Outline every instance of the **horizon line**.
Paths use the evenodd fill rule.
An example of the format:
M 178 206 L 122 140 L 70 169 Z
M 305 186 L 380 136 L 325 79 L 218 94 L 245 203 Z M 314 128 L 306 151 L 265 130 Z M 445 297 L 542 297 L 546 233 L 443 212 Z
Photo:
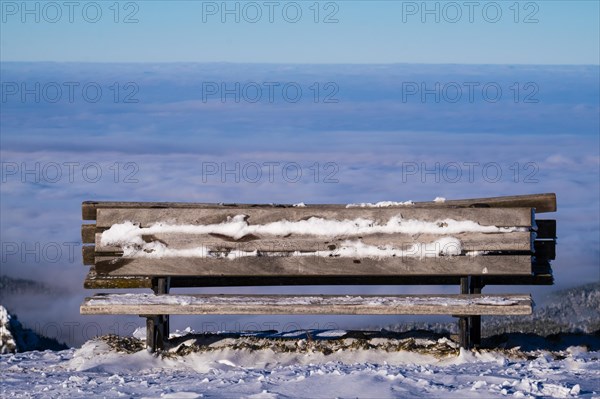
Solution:
M 539 64 L 531 63 L 473 63 L 467 62 L 463 63 L 451 62 L 403 62 L 375 63 L 327 62 L 316 63 L 302 62 L 248 62 L 226 61 L 67 61 L 45 60 L 1 60 L 0 64 L 19 63 L 32 63 L 47 64 L 51 63 L 58 64 L 209 64 L 250 65 L 293 65 L 316 66 L 333 66 L 337 65 L 354 66 L 383 66 L 406 65 L 458 65 L 481 66 L 577 66 L 600 67 L 600 63 L 596 64 L 590 64 L 578 63 L 574 64 L 560 63 Z

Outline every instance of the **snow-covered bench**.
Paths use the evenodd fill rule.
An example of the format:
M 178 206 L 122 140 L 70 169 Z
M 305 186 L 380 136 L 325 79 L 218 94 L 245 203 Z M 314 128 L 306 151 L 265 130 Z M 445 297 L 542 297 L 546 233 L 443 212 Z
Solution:
M 83 260 L 91 269 L 83 286 L 92 289 L 118 289 L 151 288 L 154 293 L 99 294 L 85 299 L 81 307 L 81 314 L 136 314 L 147 318 L 147 344 L 150 350 L 161 349 L 169 332 L 169 314 L 445 314 L 459 317 L 461 346 L 466 347 L 480 343 L 480 315 L 524 315 L 532 312 L 531 295 L 483 295 L 480 288 L 489 285 L 528 285 L 553 283 L 549 260 L 554 259 L 556 223 L 552 220 L 535 220 L 535 213 L 556 211 L 555 194 L 532 195 L 449 201 L 336 205 L 261 205 L 121 202 L 83 202 L 82 207 L 83 219 L 96 224 L 82 224 Z M 460 294 L 350 296 L 328 295 L 170 295 L 168 289 L 186 287 L 300 285 L 448 285 L 461 285 Z

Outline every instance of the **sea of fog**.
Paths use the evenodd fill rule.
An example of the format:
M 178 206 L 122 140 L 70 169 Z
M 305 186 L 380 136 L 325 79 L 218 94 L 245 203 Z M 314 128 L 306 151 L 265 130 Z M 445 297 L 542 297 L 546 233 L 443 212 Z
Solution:
M 80 317 L 79 305 L 86 292 L 81 285 L 88 269 L 82 265 L 80 250 L 81 201 L 87 200 L 177 201 L 260 203 L 339 203 L 447 199 L 550 192 L 557 193 L 559 211 L 546 217 L 558 219 L 557 259 L 553 264 L 556 287 L 491 288 L 487 291 L 532 292 L 538 301 L 553 290 L 599 280 L 599 66 L 387 65 L 138 64 L 49 63 L 1 63 L 1 210 L 0 228 L 2 247 L 0 274 L 38 281 L 54 288 L 38 293 L 6 290 L 1 299 L 27 325 L 76 345 L 97 333 L 128 332 L 144 321 L 136 317 Z M 292 328 L 297 324 L 305 328 L 356 328 L 394 323 L 394 317 L 338 317 L 188 318 L 175 318 L 175 328 L 191 325 L 197 329 Z M 420 287 L 334 287 L 327 292 L 421 292 Z M 249 288 L 239 289 L 244 292 L 297 292 L 298 288 Z M 306 293 L 323 292 L 323 287 L 301 288 Z

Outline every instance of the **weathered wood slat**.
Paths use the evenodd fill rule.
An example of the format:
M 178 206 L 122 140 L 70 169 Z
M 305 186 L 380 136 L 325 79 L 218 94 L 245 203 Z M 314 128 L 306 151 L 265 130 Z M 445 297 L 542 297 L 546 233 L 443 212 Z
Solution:
M 460 207 L 480 207 L 501 208 L 505 207 L 512 208 L 518 207 L 531 208 L 535 208 L 537 213 L 552 212 L 556 211 L 556 195 L 553 193 L 539 194 L 495 197 L 455 200 L 448 200 L 443 203 L 435 202 L 416 202 L 412 207 L 437 208 Z M 96 213 L 97 209 L 108 208 L 153 208 L 157 209 L 164 208 L 211 208 L 211 209 L 260 207 L 270 209 L 278 207 L 294 207 L 290 204 L 286 205 L 277 205 L 227 204 L 190 203 L 170 202 L 108 202 L 86 201 L 82 203 L 82 214 L 83 220 L 96 220 Z M 332 204 L 320 204 L 316 205 L 308 205 L 307 208 L 329 208 L 333 209 L 344 208 L 346 205 Z
M 249 241 L 235 241 L 230 238 L 216 235 L 197 235 L 174 233 L 163 233 L 143 237 L 147 242 L 156 241 L 163 242 L 169 249 L 187 249 L 202 246 L 216 250 L 230 250 L 272 252 L 294 251 L 311 252 L 337 249 L 344 240 L 359 240 L 366 245 L 379 246 L 391 245 L 395 248 L 406 250 L 414 243 L 431 243 L 439 239 L 442 235 L 426 234 L 415 235 L 401 234 L 374 234 L 366 236 L 341 236 L 328 238 L 311 236 L 269 237 L 254 237 Z M 469 233 L 451 234 L 461 241 L 463 250 L 468 251 L 531 251 L 531 232 L 512 232 L 508 233 Z M 116 252 L 123 251 L 119 246 L 102 246 L 101 241 L 101 233 L 96 233 L 96 253 L 105 252 Z
M 83 264 L 86 265 L 94 265 L 95 261 L 95 247 L 92 245 L 83 245 L 82 248 L 82 254 Z
M 274 286 L 295 286 L 382 285 L 460 285 L 460 276 L 371 276 L 366 276 L 224 276 L 210 276 L 206 277 L 198 276 L 183 276 L 171 278 L 171 287 L 176 288 L 207 287 Z M 91 268 L 84 282 L 84 288 L 91 289 L 142 288 L 148 289 L 152 287 L 152 277 L 128 277 L 97 274 L 95 268 Z M 516 277 L 512 276 L 489 276 L 481 277 L 484 285 L 553 285 L 552 269 L 548 267 L 536 270 L 534 265 L 534 274 Z
M 487 315 L 526 315 L 532 313 L 532 301 L 530 295 L 445 295 L 359 296 L 308 295 L 177 295 L 126 294 L 109 294 L 86 298 L 80 309 L 81 314 L 131 314 L 146 315 L 169 314 L 208 314 L 221 315 L 225 314 L 242 315 L 273 314 L 315 314 L 330 315 L 334 314 L 367 315 L 379 314 L 384 315 L 418 314 Z
M 91 267 L 84 281 L 84 288 L 89 289 L 113 289 L 146 288 L 152 288 L 152 277 L 128 277 L 124 276 L 118 277 L 114 277 L 103 275 L 99 275 L 96 271 L 94 267 Z
M 82 224 L 81 229 L 81 233 L 82 243 L 85 244 L 93 244 L 95 241 L 95 236 L 97 231 L 96 229 L 96 225 L 94 224 Z
M 450 206 L 467 206 L 471 207 L 478 206 L 487 206 L 493 208 L 509 208 L 522 207 L 535 208 L 535 212 L 538 213 L 555 212 L 557 208 L 556 201 L 556 193 L 544 193 L 542 194 L 520 195 L 472 199 L 456 200 L 448 200 L 441 205 Z
M 236 259 L 196 258 L 164 258 L 160 259 L 140 258 L 96 257 L 95 261 L 97 273 L 118 276 L 191 276 L 197 275 L 220 276 L 285 275 L 289 276 L 306 275 L 464 275 L 531 275 L 531 256 L 523 255 L 499 255 L 495 256 L 454 256 L 421 258 L 401 257 L 376 259 L 366 258 L 359 259 L 336 257 L 304 257 L 294 256 L 244 257 Z
M 97 227 L 109 227 L 115 224 L 127 221 L 139 223 L 143 228 L 158 222 L 177 224 L 217 224 L 226 221 L 228 217 L 233 217 L 241 214 L 248 215 L 248 223 L 255 225 L 275 222 L 283 220 L 294 221 L 306 220 L 311 217 L 316 217 L 334 220 L 351 220 L 359 218 L 371 220 L 381 224 L 386 223 L 393 217 L 400 215 L 405 219 L 413 219 L 431 222 L 447 219 L 462 220 L 470 220 L 485 226 L 499 226 L 508 227 L 517 226 L 528 227 L 532 226 L 532 213 L 531 208 L 493 208 L 489 209 L 473 208 L 420 208 L 408 206 L 404 207 L 372 208 L 343 208 L 333 209 L 312 207 L 300 208 L 237 208 L 233 209 L 199 208 L 192 209 L 182 208 L 146 209 L 97 209 Z

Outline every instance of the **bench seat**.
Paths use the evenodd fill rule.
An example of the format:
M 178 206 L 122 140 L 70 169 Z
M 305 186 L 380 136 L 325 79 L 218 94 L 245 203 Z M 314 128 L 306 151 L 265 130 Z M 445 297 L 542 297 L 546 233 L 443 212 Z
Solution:
M 352 315 L 402 315 L 413 314 L 466 316 L 471 315 L 528 315 L 532 313 L 532 300 L 530 295 L 516 294 L 496 295 L 485 295 L 481 294 L 467 295 L 454 294 L 448 295 L 266 295 L 227 295 L 223 294 L 199 295 L 186 295 L 120 294 L 98 294 L 94 296 L 86 298 L 80 309 L 81 314 L 130 314 L 149 315 L 168 314 L 189 315 L 193 314 L 216 315 L 302 314 L 321 315 L 343 314 Z

